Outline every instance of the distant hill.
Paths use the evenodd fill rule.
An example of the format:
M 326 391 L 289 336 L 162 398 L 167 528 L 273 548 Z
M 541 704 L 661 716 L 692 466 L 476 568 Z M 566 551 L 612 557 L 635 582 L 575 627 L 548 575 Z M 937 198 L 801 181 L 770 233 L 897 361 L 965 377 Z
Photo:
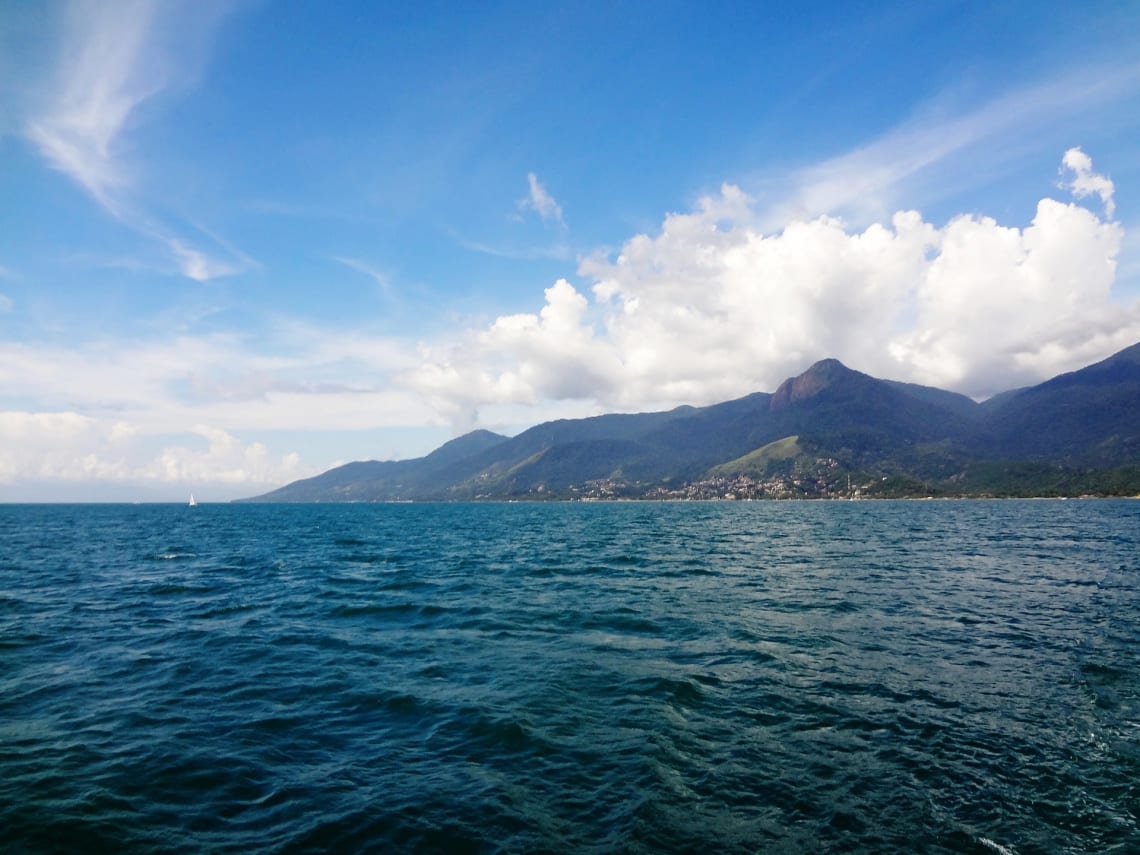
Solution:
M 314 477 L 297 481 L 261 497 L 256 497 L 253 501 L 282 501 L 305 502 L 328 501 L 375 501 L 378 497 L 397 498 L 403 494 L 416 495 L 431 488 L 437 479 L 452 477 L 454 472 L 463 471 L 465 461 L 509 439 L 486 430 L 477 430 L 450 441 L 423 458 L 400 461 L 367 461 L 345 464 Z
M 998 455 L 1043 461 L 1059 460 L 1081 465 L 1093 466 L 1140 462 L 1140 433 L 1136 430 L 1140 416 L 1140 343 L 1097 363 L 1075 372 L 1064 374 L 1036 386 L 1020 390 L 1003 397 L 986 411 L 992 449 Z
M 540 424 L 512 438 L 479 430 L 450 441 L 422 459 L 351 463 L 246 501 L 276 502 L 579 498 L 850 497 L 905 495 L 1132 495 L 1140 493 L 1140 347 L 1139 343 L 1103 361 L 1035 386 L 1003 393 L 981 405 L 961 395 L 934 388 L 874 378 L 827 358 L 770 392 L 704 407 L 681 407 L 665 412 L 608 415 Z

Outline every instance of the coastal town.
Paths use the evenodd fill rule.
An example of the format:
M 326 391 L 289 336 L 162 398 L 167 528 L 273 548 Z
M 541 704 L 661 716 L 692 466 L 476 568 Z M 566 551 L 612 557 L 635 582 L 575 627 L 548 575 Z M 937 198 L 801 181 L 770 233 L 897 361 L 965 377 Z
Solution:
M 571 487 L 569 492 L 582 501 L 633 498 L 653 500 L 734 501 L 817 498 L 824 499 L 862 499 L 875 481 L 854 481 L 851 475 L 842 472 L 840 462 L 834 458 L 823 457 L 815 460 L 812 467 L 775 474 L 730 474 L 713 476 L 672 486 L 668 485 L 649 486 L 614 478 L 598 479 L 587 482 L 583 488 Z

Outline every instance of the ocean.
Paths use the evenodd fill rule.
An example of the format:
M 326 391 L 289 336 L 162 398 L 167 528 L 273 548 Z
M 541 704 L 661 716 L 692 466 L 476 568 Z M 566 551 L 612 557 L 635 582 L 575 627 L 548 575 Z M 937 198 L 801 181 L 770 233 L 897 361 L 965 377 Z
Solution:
M 0 850 L 18 852 L 832 852 L 1026 853 L 1140 852 L 1140 501 L 1004 501 L 286 505 L 0 505 Z

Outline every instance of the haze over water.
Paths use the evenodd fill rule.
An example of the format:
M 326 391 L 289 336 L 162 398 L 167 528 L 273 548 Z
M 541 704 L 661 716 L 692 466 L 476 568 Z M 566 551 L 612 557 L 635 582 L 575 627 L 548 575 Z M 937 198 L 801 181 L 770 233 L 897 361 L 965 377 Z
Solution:
M 970 501 L 829 503 L 116 506 L 0 506 L 0 843 L 6 851 L 849 852 L 1125 852 L 1140 849 L 1140 668 L 1140 501 Z

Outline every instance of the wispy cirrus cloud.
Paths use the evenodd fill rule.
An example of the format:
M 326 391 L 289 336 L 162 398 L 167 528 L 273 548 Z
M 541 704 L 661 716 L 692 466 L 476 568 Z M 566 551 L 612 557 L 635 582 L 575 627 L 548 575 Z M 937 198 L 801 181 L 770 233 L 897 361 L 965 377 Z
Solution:
M 516 211 L 507 216 L 511 222 L 520 224 L 528 219 L 525 214 L 529 212 L 537 215 L 547 236 L 541 244 L 533 242 L 535 232 L 531 232 L 532 242 L 522 243 L 517 238 L 513 239 L 490 241 L 473 239 L 449 228 L 449 233 L 458 245 L 473 252 L 494 257 L 520 261 L 552 260 L 569 261 L 576 257 L 576 253 L 566 240 L 569 230 L 564 219 L 561 206 L 534 172 L 527 174 L 528 195 L 516 201 Z M 557 236 L 549 234 L 553 228 Z
M 333 255 L 330 259 L 371 279 L 378 287 L 384 298 L 390 301 L 395 299 L 395 293 L 389 275 L 370 264 L 358 259 Z
M 65 14 L 62 55 L 63 61 L 47 110 L 27 123 L 27 133 L 50 164 L 76 181 L 113 215 L 122 215 L 118 197 L 129 180 L 121 164 L 117 163 L 113 148 L 131 112 L 165 86 L 166 73 L 147 49 L 147 34 L 152 27 L 157 8 L 151 3 L 114 4 L 72 3 Z
M 451 235 L 458 245 L 470 251 L 494 257 L 522 261 L 554 260 L 559 261 L 569 261 L 575 259 L 575 250 L 565 242 L 541 246 L 527 246 L 498 245 L 469 239 L 451 231 Z
M 24 126 L 25 134 L 48 164 L 78 184 L 107 213 L 137 233 L 164 245 L 175 268 L 182 275 L 200 282 L 248 269 L 256 263 L 204 228 L 191 225 L 195 238 L 163 222 L 147 209 L 147 191 L 131 163 L 127 138 L 144 105 L 165 93 L 193 82 L 203 61 L 210 35 L 222 17 L 222 7 L 215 3 L 158 2 L 143 0 L 105 3 L 94 0 L 75 0 L 67 5 L 61 19 L 57 67 L 44 97 Z
M 1063 118 L 1072 118 L 1107 104 L 1118 103 L 1140 96 L 1140 63 L 1088 68 L 1022 88 L 1007 91 L 961 111 L 941 102 L 932 102 L 910 119 L 865 145 L 793 173 L 781 201 L 762 211 L 758 225 L 765 230 L 778 229 L 790 220 L 809 218 L 823 214 L 842 215 L 852 222 L 870 222 L 888 215 L 905 197 L 913 199 L 915 187 L 922 185 L 960 187 L 963 183 L 985 181 L 1004 164 L 1015 164 L 1023 158 L 1027 146 L 1042 146 L 1041 138 Z M 1100 194 L 1099 187 L 1087 191 Z
M 529 210 L 537 213 L 544 223 L 553 224 L 565 227 L 561 206 L 538 179 L 534 171 L 527 174 L 528 188 L 528 195 L 518 201 L 517 205 L 520 210 Z
M 241 430 L 333 428 L 367 429 L 407 418 L 410 393 L 386 388 L 385 379 L 416 364 L 414 344 L 401 339 L 380 337 L 346 327 L 314 326 L 280 317 L 264 335 L 238 335 L 233 333 L 162 335 L 135 341 L 100 339 L 65 343 L 0 341 L 0 409 L 26 409 L 31 400 L 42 411 L 73 411 L 85 416 L 123 419 L 151 432 L 174 432 L 198 421 Z M 412 401 L 417 418 L 428 412 L 424 405 Z

